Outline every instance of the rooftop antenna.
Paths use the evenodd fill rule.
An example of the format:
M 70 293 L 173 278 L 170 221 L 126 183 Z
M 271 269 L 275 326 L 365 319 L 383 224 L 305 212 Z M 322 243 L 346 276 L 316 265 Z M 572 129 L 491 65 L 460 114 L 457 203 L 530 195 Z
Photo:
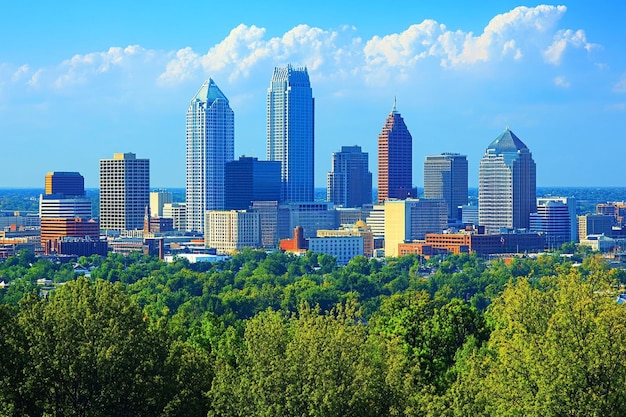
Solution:
M 392 113 L 397 113 L 396 107 L 397 101 L 395 94 L 394 96 L 394 102 L 392 110 Z

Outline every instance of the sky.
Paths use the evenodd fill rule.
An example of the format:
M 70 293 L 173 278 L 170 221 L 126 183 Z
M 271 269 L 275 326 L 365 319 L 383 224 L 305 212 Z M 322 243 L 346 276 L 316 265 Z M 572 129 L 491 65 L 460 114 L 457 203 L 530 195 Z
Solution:
M 369 155 L 369 168 L 377 180 L 377 138 L 395 102 L 413 138 L 413 184 L 422 189 L 424 156 L 452 152 L 468 155 L 470 188 L 478 185 L 478 164 L 487 146 L 508 126 L 529 148 L 537 165 L 537 186 L 625 186 L 626 109 L 626 2 L 619 0 L 592 2 L 584 0 L 545 4 L 487 0 L 482 2 L 401 0 L 390 2 L 336 1 L 290 2 L 231 1 L 227 2 L 151 1 L 0 1 L 0 187 L 43 187 L 45 174 L 50 171 L 80 171 L 87 187 L 98 187 L 99 160 L 120 152 L 134 152 L 138 158 L 150 158 L 152 188 L 185 187 L 185 122 L 187 106 L 205 79 L 211 77 L 226 95 L 235 114 L 235 158 L 245 155 L 265 160 L 266 94 L 274 66 L 307 66 L 315 99 L 315 186 L 324 188 L 332 154 L 344 146 L 360 145 Z

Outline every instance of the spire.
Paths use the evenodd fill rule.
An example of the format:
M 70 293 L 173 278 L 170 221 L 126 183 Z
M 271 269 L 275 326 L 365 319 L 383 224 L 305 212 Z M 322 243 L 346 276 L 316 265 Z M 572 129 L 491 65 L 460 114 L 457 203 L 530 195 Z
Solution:
M 397 99 L 395 95 L 394 96 L 394 101 L 392 111 L 393 114 L 398 113 L 397 110 Z

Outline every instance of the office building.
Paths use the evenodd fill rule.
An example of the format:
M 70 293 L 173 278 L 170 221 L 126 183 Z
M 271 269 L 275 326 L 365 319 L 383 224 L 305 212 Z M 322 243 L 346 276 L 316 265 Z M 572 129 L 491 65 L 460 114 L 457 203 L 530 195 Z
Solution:
M 50 172 L 46 174 L 45 181 L 45 195 L 60 195 L 68 198 L 71 197 L 85 197 L 84 184 L 84 178 L 79 172 Z
M 161 191 L 156 191 L 150 192 L 150 215 L 153 217 L 164 217 L 163 213 L 164 205 L 173 202 L 173 194 L 170 192 L 159 190 Z
M 278 209 L 278 235 L 279 239 L 290 238 L 295 227 L 302 226 L 304 238 L 308 238 L 315 237 L 319 229 L 336 229 L 338 225 L 337 223 L 338 215 L 331 203 L 323 202 L 306 202 L 302 203 L 281 204 Z
M 279 205 L 278 201 L 253 201 L 251 205 L 252 211 L 259 214 L 261 245 L 263 249 L 272 250 L 277 248 L 279 244 L 278 231 L 278 209 Z
M 98 241 L 100 232 L 100 228 L 98 222 L 92 218 L 92 205 L 91 200 L 84 198 L 84 178 L 77 172 L 51 172 L 45 176 L 45 194 L 40 195 L 39 207 L 40 227 L 40 241 L 45 254 L 60 253 L 60 241 L 66 238 L 87 238 Z
M 186 225 L 187 231 L 201 233 L 204 228 L 204 217 L 207 210 L 224 210 L 225 186 L 225 164 L 234 159 L 234 115 L 227 98 L 212 79 L 207 79 L 192 99 L 187 111 L 186 128 L 186 190 L 187 218 Z
M 417 190 L 412 185 L 412 137 L 401 115 L 397 110 L 394 102 L 393 108 L 386 121 L 378 138 L 378 203 L 380 204 L 389 199 L 404 199 L 417 197 Z
M 461 155 L 456 153 L 442 153 L 441 155 L 427 156 L 424 163 L 424 199 L 440 199 L 446 202 L 448 209 L 448 218 L 450 223 L 458 223 L 461 219 L 460 206 L 468 205 L 468 163 L 465 155 Z
M 225 163 L 225 210 L 245 210 L 250 208 L 253 201 L 279 201 L 281 189 L 280 175 L 281 163 L 277 161 L 260 161 L 256 158 L 242 156 L 237 160 Z
M 207 211 L 204 234 L 205 246 L 216 249 L 218 254 L 232 254 L 246 247 L 257 248 L 261 247 L 259 214 L 254 212 L 232 210 L 230 211 Z
M 491 234 L 500 233 L 500 229 L 528 229 L 530 224 L 530 214 L 536 212 L 536 166 L 531 153 L 526 145 L 508 128 L 488 146 L 480 163 L 479 170 L 479 224 L 485 227 L 486 233 Z
M 541 234 L 546 239 L 546 249 L 558 249 L 565 243 L 572 242 L 576 242 L 578 238 L 577 229 L 578 223 L 577 223 L 575 199 L 566 197 L 537 198 L 537 212 L 530 215 L 530 230 Z
M 615 216 L 596 214 L 589 214 L 587 215 L 578 216 L 578 241 L 582 242 L 587 239 L 587 236 L 592 235 L 602 235 L 611 236 L 615 222 Z
M 311 251 L 316 253 L 327 254 L 335 257 L 337 265 L 346 265 L 354 257 L 364 255 L 363 238 L 362 236 L 327 236 L 323 237 L 316 237 L 308 239 L 308 249 Z
M 149 207 L 150 168 L 148 159 L 138 159 L 134 153 L 115 153 L 112 159 L 100 159 L 100 229 L 107 231 L 143 230 L 146 207 Z
M 331 202 L 337 206 L 349 208 L 357 208 L 368 204 L 372 204 L 372 175 L 369 171 L 368 158 L 368 153 L 362 151 L 360 146 L 343 146 L 340 152 L 333 152 L 332 157 L 332 169 L 327 175 L 327 201 Z
M 414 240 L 424 239 L 427 233 L 440 233 L 447 228 L 447 206 L 444 200 L 409 199 L 405 200 L 387 200 L 384 205 L 385 256 L 394 257 L 399 256 L 398 247 L 400 243 L 410 242 Z
M 314 101 L 308 73 L 306 68 L 297 68 L 290 65 L 286 67 L 275 67 L 267 95 L 267 160 L 281 162 L 281 202 L 309 202 L 314 201 Z
M 332 237 L 339 237 L 354 236 L 361 237 L 363 241 L 362 246 L 363 246 L 362 251 L 359 255 L 363 255 L 369 258 L 373 257 L 374 253 L 374 237 L 370 227 L 361 219 L 351 226 L 343 226 L 339 229 L 335 230 L 325 230 L 321 229 L 317 231 L 317 238 Z
M 165 203 L 163 207 L 163 217 L 173 219 L 173 223 L 172 226 L 174 230 L 179 231 L 186 231 L 186 203 L 172 203 Z

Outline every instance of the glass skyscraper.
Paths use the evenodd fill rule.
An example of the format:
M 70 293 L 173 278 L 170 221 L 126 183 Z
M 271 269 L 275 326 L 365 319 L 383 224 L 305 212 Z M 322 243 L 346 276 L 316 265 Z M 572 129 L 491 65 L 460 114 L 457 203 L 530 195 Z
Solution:
M 342 146 L 341 152 L 333 152 L 332 157 L 332 171 L 328 172 L 327 177 L 327 200 L 339 206 L 351 208 L 361 207 L 365 204 L 372 204 L 372 175 L 369 171 L 368 158 L 368 153 L 362 151 L 360 146 Z
M 207 210 L 224 210 L 225 198 L 225 163 L 234 160 L 234 114 L 229 105 L 229 101 L 212 79 L 208 79 L 192 99 L 187 112 L 186 127 L 186 187 L 187 215 L 186 230 L 193 232 L 204 232 L 204 215 Z
M 314 100 L 306 67 L 298 68 L 290 66 L 275 68 L 267 94 L 267 160 L 281 162 L 281 200 L 285 202 L 310 202 L 314 200 Z
M 378 203 L 380 204 L 389 199 L 404 199 L 417 197 L 417 189 L 412 187 L 412 137 L 401 115 L 397 110 L 395 103 L 378 138 Z
M 461 220 L 459 206 L 467 205 L 468 201 L 468 163 L 465 155 L 461 155 L 456 153 L 444 153 L 440 155 L 426 156 L 424 164 L 424 198 L 429 199 L 441 199 L 446 201 L 448 208 L 448 219 L 454 221 Z
M 536 212 L 536 166 L 528 147 L 507 127 L 505 131 L 492 142 L 486 150 L 479 167 L 479 224 L 485 226 L 486 233 L 491 234 L 499 233 L 501 228 L 514 229 L 528 229 L 530 225 L 530 214 Z

